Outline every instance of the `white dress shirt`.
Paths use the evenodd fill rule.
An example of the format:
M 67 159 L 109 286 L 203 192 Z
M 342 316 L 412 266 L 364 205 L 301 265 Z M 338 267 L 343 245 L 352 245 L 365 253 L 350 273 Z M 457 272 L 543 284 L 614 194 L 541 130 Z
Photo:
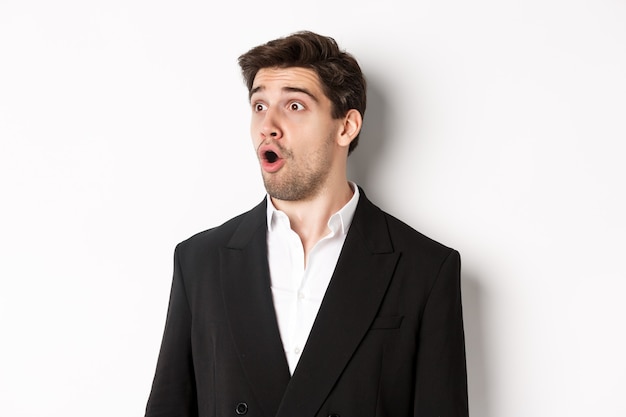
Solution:
M 359 195 L 358 187 L 352 181 L 350 184 L 354 192 L 353 196 L 346 205 L 330 217 L 327 224 L 330 232 L 315 244 L 308 255 L 308 260 L 305 267 L 304 250 L 299 236 L 291 229 L 289 219 L 285 213 L 276 209 L 268 195 L 267 200 L 267 230 L 268 258 L 271 280 L 271 288 L 280 334 L 291 374 L 293 374 L 310 332 L 333 273 L 358 203 Z

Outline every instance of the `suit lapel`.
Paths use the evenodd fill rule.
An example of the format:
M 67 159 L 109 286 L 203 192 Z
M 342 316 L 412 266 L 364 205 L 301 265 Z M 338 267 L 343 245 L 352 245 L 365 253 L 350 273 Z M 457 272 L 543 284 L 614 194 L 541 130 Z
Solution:
M 261 203 L 246 215 L 227 246 L 221 250 L 221 279 L 225 305 L 233 338 L 242 366 L 265 416 L 274 416 L 290 378 L 288 367 L 279 333 L 271 294 L 266 239 L 266 204 Z
M 341 254 L 301 358 L 288 386 L 276 417 L 311 416 L 315 415 L 328 395 L 375 318 L 395 268 L 399 255 L 393 251 L 384 214 L 367 199 L 361 189 L 360 200 Z

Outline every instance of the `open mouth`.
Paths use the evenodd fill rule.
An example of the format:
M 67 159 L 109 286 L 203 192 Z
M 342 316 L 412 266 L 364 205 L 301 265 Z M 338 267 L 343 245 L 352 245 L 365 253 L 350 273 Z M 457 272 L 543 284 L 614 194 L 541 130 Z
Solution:
M 262 168 L 265 172 L 269 173 L 273 173 L 278 172 L 282 168 L 285 163 L 285 159 L 281 153 L 281 151 L 278 147 L 271 144 L 260 146 L 258 152 L 258 157 Z
M 275 152 L 271 151 L 267 151 L 264 153 L 264 157 L 269 163 L 273 163 L 275 162 L 279 159 L 277 154 Z

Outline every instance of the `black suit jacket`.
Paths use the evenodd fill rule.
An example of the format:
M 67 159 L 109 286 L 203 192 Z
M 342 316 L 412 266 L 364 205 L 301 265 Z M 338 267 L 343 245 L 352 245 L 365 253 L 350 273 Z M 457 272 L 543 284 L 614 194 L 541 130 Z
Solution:
M 290 376 L 280 337 L 271 295 L 266 239 L 266 202 L 216 228 L 202 232 L 180 243 L 175 250 L 174 274 L 165 329 L 154 380 L 146 410 L 148 417 L 214 416 L 315 417 L 338 415 L 344 417 L 460 417 L 468 415 L 465 354 L 460 287 L 460 260 L 459 253 L 428 238 L 374 206 L 361 190 L 360 200 L 335 270 L 309 337 L 294 374 Z

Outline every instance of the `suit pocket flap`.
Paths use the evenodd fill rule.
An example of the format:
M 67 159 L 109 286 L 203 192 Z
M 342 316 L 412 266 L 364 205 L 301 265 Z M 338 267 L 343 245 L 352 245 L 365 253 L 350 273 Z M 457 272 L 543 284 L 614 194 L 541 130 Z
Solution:
M 399 328 L 403 318 L 403 316 L 380 316 L 375 318 L 370 328 L 371 329 L 392 329 Z

